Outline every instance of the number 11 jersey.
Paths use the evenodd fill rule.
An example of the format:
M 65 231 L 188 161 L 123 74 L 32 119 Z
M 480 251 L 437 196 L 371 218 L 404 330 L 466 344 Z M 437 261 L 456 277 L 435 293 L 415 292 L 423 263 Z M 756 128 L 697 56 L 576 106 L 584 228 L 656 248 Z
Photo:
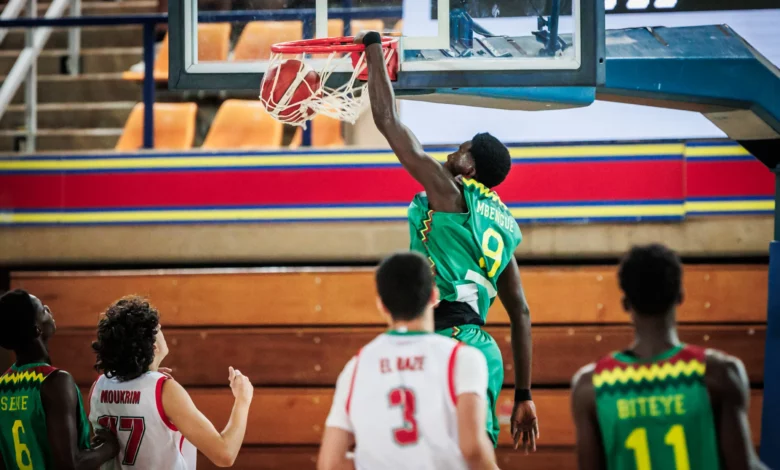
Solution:
M 706 363 L 706 349 L 691 345 L 680 345 L 644 362 L 626 352 L 616 352 L 597 361 L 592 380 L 596 395 L 597 414 L 607 461 L 607 470 L 716 470 L 720 468 L 719 455 L 711 403 L 705 381 Z
M 473 179 L 461 178 L 462 190 L 468 213 L 447 213 L 430 210 L 426 193 L 417 194 L 408 208 L 408 218 L 410 233 L 410 249 L 428 257 L 435 275 L 435 279 L 442 301 L 468 304 L 479 317 L 483 326 L 486 322 L 488 311 L 497 294 L 497 280 L 514 255 L 515 250 L 523 238 L 520 230 L 510 211 L 495 192 Z M 458 325 L 439 325 L 437 317 L 437 329 Z
M 197 451 L 183 436 L 165 414 L 162 404 L 162 388 L 167 377 L 160 373 L 149 371 L 135 379 L 124 382 L 101 375 L 93 387 L 90 398 L 90 421 L 95 428 L 106 428 L 116 435 L 120 444 L 120 452 L 115 459 L 104 464 L 101 470 L 142 469 L 191 470 L 195 469 Z

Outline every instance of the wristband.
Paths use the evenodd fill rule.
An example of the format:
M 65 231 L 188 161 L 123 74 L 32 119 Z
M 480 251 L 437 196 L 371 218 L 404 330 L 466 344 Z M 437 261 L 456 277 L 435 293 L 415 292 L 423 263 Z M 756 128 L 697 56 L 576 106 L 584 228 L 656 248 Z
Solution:
M 532 400 L 531 393 L 530 389 L 515 389 L 514 402 L 517 403 L 528 401 Z
M 378 32 L 372 31 L 365 34 L 362 40 L 363 45 L 367 47 L 373 44 L 381 44 L 382 40 L 381 36 Z

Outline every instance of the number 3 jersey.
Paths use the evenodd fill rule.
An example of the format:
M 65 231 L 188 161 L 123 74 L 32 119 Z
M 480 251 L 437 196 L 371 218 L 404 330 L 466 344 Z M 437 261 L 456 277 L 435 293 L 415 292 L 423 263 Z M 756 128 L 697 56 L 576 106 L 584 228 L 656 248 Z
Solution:
M 618 352 L 605 357 L 597 362 L 592 378 L 596 396 L 596 407 L 607 463 L 607 470 L 716 470 L 720 467 L 714 421 L 709 394 L 704 380 L 706 370 L 705 349 L 689 345 L 681 345 L 644 362 L 629 354 Z
M 496 281 L 514 255 L 514 251 L 522 238 L 520 230 L 510 211 L 501 201 L 497 194 L 474 179 L 462 178 L 462 189 L 468 212 L 464 213 L 447 213 L 430 210 L 426 193 L 421 193 L 415 196 L 408 210 L 408 217 L 410 232 L 410 249 L 422 253 L 430 260 L 442 301 L 466 303 L 480 318 L 473 322 L 484 326 L 488 311 L 497 293 Z M 437 309 L 436 330 L 463 324 L 451 321 L 442 323 Z
M 367 345 L 346 365 L 337 382 L 333 403 L 325 426 L 340 428 L 354 435 L 356 445 L 354 454 L 355 466 L 357 470 L 456 470 L 467 469 L 459 447 L 456 404 L 459 394 L 472 393 L 485 398 L 487 386 L 487 367 L 485 358 L 479 350 L 443 336 L 424 332 L 391 331 L 379 336 Z
M 160 373 L 149 371 L 135 379 L 123 382 L 101 375 L 95 383 L 90 399 L 90 421 L 96 429 L 107 428 L 117 436 L 120 446 L 120 452 L 115 459 L 104 464 L 101 468 L 105 470 L 133 469 L 142 470 L 168 469 L 173 470 L 195 469 L 197 451 L 184 437 L 165 415 L 162 403 L 162 388 L 167 377 Z
M 14 365 L 0 377 L 0 457 L 5 469 L 14 470 L 50 469 L 55 467 L 49 442 L 45 411 L 41 397 L 41 389 L 46 379 L 58 369 L 44 363 L 35 363 L 21 366 Z M 78 445 L 81 450 L 89 448 L 90 429 L 81 399 L 81 392 L 77 390 L 78 401 L 77 406 Z

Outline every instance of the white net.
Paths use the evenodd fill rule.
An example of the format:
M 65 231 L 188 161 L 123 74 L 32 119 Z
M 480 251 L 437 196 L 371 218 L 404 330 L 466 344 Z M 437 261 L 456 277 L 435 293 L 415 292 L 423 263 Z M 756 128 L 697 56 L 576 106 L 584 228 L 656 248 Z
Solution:
M 354 124 L 367 102 L 368 95 L 366 82 L 358 79 L 362 71 L 365 79 L 365 52 L 353 53 L 360 56 L 355 61 L 350 54 L 339 52 L 331 52 L 318 72 L 305 62 L 308 54 L 295 55 L 276 53 L 271 56 L 268 68 L 261 84 L 261 93 L 259 97 L 268 113 L 277 120 L 286 124 L 306 128 L 306 124 L 318 114 L 324 115 Z M 326 86 L 328 80 L 341 64 L 352 63 L 354 71 L 346 82 L 336 88 Z M 388 67 L 397 51 L 389 47 L 384 49 L 385 63 Z M 294 79 L 284 78 L 285 74 L 281 72 L 282 68 L 298 67 Z M 272 73 L 277 66 L 277 73 Z

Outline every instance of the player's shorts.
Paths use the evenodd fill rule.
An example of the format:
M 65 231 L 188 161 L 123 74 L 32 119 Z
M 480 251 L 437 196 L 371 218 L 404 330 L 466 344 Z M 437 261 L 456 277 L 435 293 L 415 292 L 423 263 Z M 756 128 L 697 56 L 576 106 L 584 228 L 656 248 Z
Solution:
M 486 430 L 494 445 L 497 446 L 500 426 L 497 414 L 497 403 L 504 379 L 504 367 L 501 352 L 495 340 L 478 325 L 464 325 L 456 327 L 435 331 L 439 334 L 451 337 L 480 350 L 486 358 L 489 376 L 488 376 L 487 405 L 488 405 Z

